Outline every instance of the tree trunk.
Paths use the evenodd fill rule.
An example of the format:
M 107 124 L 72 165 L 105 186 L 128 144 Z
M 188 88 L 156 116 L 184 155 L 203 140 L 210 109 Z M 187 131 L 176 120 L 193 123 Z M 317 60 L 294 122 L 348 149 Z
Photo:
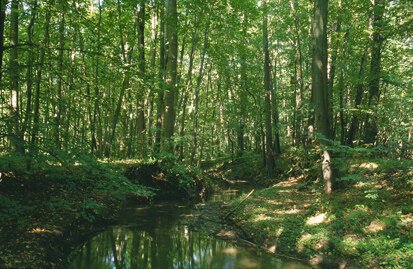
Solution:
M 248 81 L 247 68 L 246 61 L 247 63 L 246 55 L 247 39 L 246 41 L 247 29 L 247 21 L 246 16 L 247 15 L 243 14 L 242 36 L 241 53 L 240 52 L 241 60 L 241 67 L 240 69 L 241 73 L 241 77 L 239 98 L 240 102 L 239 104 L 240 110 L 239 121 L 237 129 L 237 156 L 241 156 L 244 150 L 244 135 L 245 131 L 246 111 L 247 101 Z
M 275 59 L 274 64 L 274 79 L 273 77 L 274 84 L 273 89 L 271 94 L 272 116 L 272 127 L 274 131 L 273 133 L 274 135 L 273 151 L 277 154 L 281 154 L 281 150 L 279 134 L 279 128 L 278 124 L 279 120 L 278 106 L 277 101 L 277 75 L 276 77 L 277 71 L 277 59 Z
M 12 47 L 10 51 L 10 63 L 9 67 L 10 77 L 10 93 L 11 99 L 10 110 L 9 114 L 10 120 L 9 124 L 10 145 L 12 149 L 18 151 L 16 152 L 24 153 L 24 149 L 22 137 L 20 131 L 20 119 L 18 102 L 19 98 L 19 79 L 20 75 L 18 59 L 18 36 L 19 10 L 19 0 L 13 0 L 11 3 L 10 26 L 10 44 Z
M 176 0 L 167 0 L 167 18 L 168 48 L 167 73 L 166 79 L 165 104 L 165 114 L 164 129 L 166 142 L 165 149 L 169 152 L 173 153 L 173 148 L 171 140 L 174 132 L 175 112 L 175 95 L 176 89 L 177 67 L 177 51 L 178 47 L 177 36 L 177 11 Z
M 144 37 L 145 21 L 145 0 L 141 0 L 140 4 L 140 8 L 138 18 L 139 23 L 138 30 L 138 35 L 139 41 L 138 45 L 139 59 L 139 73 L 142 80 L 144 80 L 145 76 L 145 41 Z M 138 134 L 139 150 L 142 155 L 146 151 L 145 142 L 145 121 L 144 116 L 145 112 L 144 103 L 144 98 L 145 94 L 144 83 L 140 83 L 140 91 L 138 95 L 138 109 L 137 130 Z
M 363 78 L 362 80 L 364 69 L 364 65 L 366 58 L 368 48 L 366 47 L 363 53 L 360 64 L 358 75 L 358 81 L 356 95 L 354 107 L 355 107 L 356 111 L 354 111 L 351 120 L 350 128 L 347 137 L 347 144 L 352 145 L 353 145 L 353 143 L 358 126 L 359 122 L 359 116 L 357 110 L 359 105 L 361 104 L 363 91 Z
M 204 62 L 207 49 L 208 45 L 208 35 L 209 23 L 207 22 L 205 27 L 204 36 L 204 41 L 199 72 L 197 80 L 197 83 L 195 91 L 195 99 L 194 114 L 193 118 L 194 122 L 193 143 L 193 148 L 191 156 L 191 163 L 195 162 L 194 161 L 195 155 L 197 151 L 198 143 L 198 136 L 197 138 L 198 130 L 198 122 L 199 102 L 199 98 L 200 88 L 204 72 Z
M 162 4 L 160 8 L 161 9 L 160 16 L 160 44 L 159 67 L 159 75 L 158 73 L 159 81 L 159 87 L 157 107 L 157 118 L 156 125 L 155 144 L 154 151 L 159 154 L 160 150 L 160 147 L 162 135 L 162 129 L 164 118 L 165 111 L 164 98 L 164 82 L 163 82 L 165 70 L 165 24 L 164 11 L 164 7 Z
M 147 123 L 147 129 L 148 145 L 150 148 L 153 144 L 153 119 L 154 101 L 155 83 L 155 79 L 153 79 L 151 85 L 151 89 L 150 87 L 148 97 L 149 101 L 149 105 L 147 117 L 148 122 Z M 157 13 L 155 9 L 152 11 L 151 34 L 151 48 L 152 52 L 151 57 L 151 66 L 152 74 L 154 74 L 156 57 L 157 39 L 158 34 L 157 27 L 158 27 L 157 20 Z
M 322 165 L 323 176 L 325 187 L 325 193 L 329 195 L 332 191 L 333 183 L 333 173 L 331 165 L 331 154 L 326 148 L 329 144 L 327 140 L 331 138 L 331 132 L 329 118 L 329 109 L 327 71 L 327 24 L 328 0 L 315 0 L 314 5 L 313 38 L 313 50 L 312 73 L 312 83 L 314 103 L 315 121 L 315 127 L 319 137 L 319 142 L 322 147 L 323 156 Z
M 275 168 L 273 147 L 272 142 L 272 126 L 271 119 L 272 121 L 271 112 L 271 83 L 270 64 L 268 46 L 268 38 L 267 23 L 268 25 L 267 11 L 265 10 L 263 25 L 263 42 L 264 48 L 263 46 L 264 54 L 264 78 L 265 100 L 265 119 L 266 141 L 266 163 L 267 173 L 269 177 L 274 176 L 274 168 Z
M 43 43 L 40 52 L 39 66 L 37 70 L 36 85 L 34 105 L 33 129 L 32 133 L 31 144 L 31 150 L 34 154 L 36 151 L 35 149 L 37 136 L 39 131 L 40 115 L 40 91 L 42 80 L 42 73 L 44 64 L 46 49 L 49 43 L 49 33 L 51 14 L 51 6 L 55 3 L 51 3 L 47 6 L 46 19 L 44 29 L 45 29 Z
M 6 8 L 8 1 L 6 0 L 0 0 L 0 87 L 2 82 L 3 66 L 3 61 L 4 43 L 4 30 L 6 14 Z
M 28 55 L 27 70 L 27 74 L 26 78 L 27 82 L 27 102 L 25 116 L 24 123 L 22 131 L 23 136 L 28 128 L 30 130 L 31 119 L 32 107 L 32 100 L 33 78 L 33 65 L 35 61 L 35 55 L 33 51 L 33 48 L 29 48 Z M 29 44 L 33 43 L 33 39 L 34 25 L 36 16 L 37 8 L 37 0 L 34 0 L 31 12 L 30 21 L 27 31 L 28 37 L 28 42 Z
M 373 9 L 374 13 L 373 20 L 373 36 L 371 52 L 370 77 L 369 88 L 369 97 L 368 106 L 372 113 L 372 114 L 367 116 L 367 119 L 365 125 L 365 137 L 364 142 L 367 144 L 375 144 L 378 130 L 376 121 L 377 121 L 376 111 L 379 103 L 379 95 L 380 97 L 379 89 L 381 66 L 381 52 L 382 46 L 384 39 L 382 34 L 383 22 L 384 7 L 385 3 L 384 0 L 374 0 L 374 5 Z
M 55 117 L 54 134 L 55 143 L 58 149 L 61 150 L 60 137 L 60 129 L 62 109 L 63 105 L 62 94 L 62 90 L 63 78 L 62 80 L 63 72 L 63 67 L 64 45 L 64 38 L 65 31 L 64 33 L 65 23 L 65 14 L 64 1 L 62 1 L 60 8 L 62 9 L 61 20 L 59 26 L 59 44 L 58 65 L 58 69 L 59 77 L 57 85 L 57 97 Z
M 105 156 L 109 158 L 110 154 L 112 145 L 116 132 L 116 128 L 121 110 L 123 98 L 124 98 L 125 91 L 129 84 L 129 70 L 124 70 L 123 80 L 116 106 L 114 115 L 110 131 L 111 132 L 105 146 Z M 123 61 L 127 63 L 130 56 L 131 55 L 127 53 L 123 37 L 123 27 L 121 24 L 121 9 L 119 0 L 118 1 L 118 7 L 119 25 L 120 43 L 122 51 L 122 55 Z
M 296 103 L 294 104 L 293 127 L 293 145 L 298 146 L 302 140 L 303 132 L 302 132 L 303 110 L 302 112 L 303 105 L 304 87 L 303 68 L 303 64 L 300 34 L 299 29 L 298 21 L 298 17 L 296 9 L 296 3 L 292 0 L 290 0 L 290 6 L 293 11 L 294 15 L 295 39 L 295 48 L 296 50 L 294 64 L 294 78 L 295 100 L 292 100 Z M 295 91 L 298 83 L 298 92 Z M 297 66 L 297 61 L 298 63 L 298 69 Z
M 192 40 L 191 51 L 189 57 L 190 57 L 188 71 L 187 75 L 188 79 L 186 84 L 186 88 L 184 93 L 182 107 L 182 114 L 181 121 L 180 132 L 179 134 L 181 138 L 184 136 L 185 126 L 186 110 L 186 106 L 188 99 L 189 93 L 192 83 L 192 74 L 194 58 L 195 53 L 195 49 L 197 42 L 197 19 L 195 16 L 195 26 L 193 29 L 192 36 Z M 182 162 L 183 156 L 183 145 L 181 144 L 177 146 L 177 150 L 175 151 L 179 152 L 179 155 L 178 160 Z
M 92 152 L 97 152 L 98 148 L 96 136 L 96 124 L 99 106 L 98 99 L 99 101 L 99 55 L 96 55 L 95 66 L 94 88 L 94 108 L 93 119 L 91 125 L 91 146 Z M 99 10 L 99 16 L 97 28 L 97 47 L 100 51 L 101 47 L 100 39 L 101 31 L 102 9 L 100 0 L 98 0 Z M 98 144 L 101 144 L 101 140 L 100 143 Z

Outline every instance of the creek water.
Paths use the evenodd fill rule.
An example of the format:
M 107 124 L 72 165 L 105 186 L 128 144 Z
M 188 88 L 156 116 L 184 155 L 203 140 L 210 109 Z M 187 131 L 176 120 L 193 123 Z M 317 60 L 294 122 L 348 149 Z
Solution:
M 84 243 L 78 246 L 71 256 L 72 258 L 68 268 L 84 269 L 129 268 L 139 268 L 164 269 L 176 268 L 180 269 L 213 268 L 219 269 L 232 268 L 309 268 L 308 266 L 291 260 L 282 260 L 266 253 L 258 252 L 245 246 L 239 246 L 217 238 L 189 230 L 187 226 L 181 220 L 192 213 L 193 205 L 180 202 L 160 202 L 149 206 L 136 206 L 125 208 L 119 215 L 117 225 L 109 227 L 100 233 L 90 238 L 86 238 Z M 238 195 L 236 191 L 229 190 L 213 196 L 210 200 L 226 200 Z

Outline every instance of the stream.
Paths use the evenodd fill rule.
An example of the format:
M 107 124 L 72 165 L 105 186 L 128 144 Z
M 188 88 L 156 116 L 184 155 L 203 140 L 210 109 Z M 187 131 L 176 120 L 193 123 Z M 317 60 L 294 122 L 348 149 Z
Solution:
M 116 226 L 111 226 L 95 236 L 88 238 L 80 245 L 75 250 L 70 256 L 71 260 L 67 268 L 75 269 L 137 268 L 168 269 L 172 268 L 193 269 L 215 268 L 219 269 L 230 268 L 310 268 L 310 267 L 296 261 L 281 259 L 247 246 L 236 245 L 226 241 L 190 230 L 182 220 L 191 215 L 194 205 L 190 203 L 167 201 L 169 202 L 159 202 L 146 206 L 133 206 L 125 208 L 119 214 Z M 216 201 L 229 200 L 239 195 L 237 190 L 228 190 L 212 196 L 209 200 Z

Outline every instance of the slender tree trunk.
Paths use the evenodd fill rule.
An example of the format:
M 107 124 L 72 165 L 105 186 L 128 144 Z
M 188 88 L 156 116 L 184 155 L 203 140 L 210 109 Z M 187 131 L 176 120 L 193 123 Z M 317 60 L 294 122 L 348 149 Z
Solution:
M 375 144 L 376 142 L 378 129 L 377 126 L 377 117 L 376 112 L 379 101 L 380 94 L 379 89 L 381 66 L 381 57 L 383 41 L 384 41 L 383 36 L 381 32 L 383 27 L 383 16 L 385 7 L 385 0 L 374 0 L 374 5 L 373 10 L 374 14 L 373 19 L 373 36 L 371 52 L 370 75 L 368 108 L 372 110 L 372 114 L 367 116 L 367 119 L 365 125 L 365 137 L 364 142 L 368 144 Z
M 319 139 L 319 143 L 323 147 L 322 151 L 323 153 L 322 168 L 326 194 L 330 194 L 332 192 L 333 184 L 333 171 L 331 165 L 331 153 L 325 148 L 329 144 L 325 139 L 331 139 L 331 132 L 329 118 L 327 68 L 327 24 L 328 0 L 315 0 L 314 5 L 313 38 L 313 53 L 312 76 L 312 85 L 314 97 L 315 122 L 316 132 L 325 137 Z
M 165 67 L 166 60 L 165 57 L 165 24 L 164 11 L 164 7 L 162 4 L 160 8 L 161 9 L 160 16 L 160 44 L 159 67 L 159 87 L 157 107 L 157 119 L 156 126 L 155 145 L 154 152 L 159 153 L 160 149 L 162 134 L 162 129 L 164 118 L 165 111 L 164 96 L 164 88 L 165 90 L 163 79 L 164 79 Z
M 30 129 L 31 120 L 32 106 L 32 101 L 33 79 L 33 65 L 35 61 L 35 55 L 33 51 L 33 48 L 29 48 L 28 55 L 27 70 L 27 74 L 26 78 L 27 82 L 27 102 L 24 122 L 22 133 L 24 136 L 27 129 L 31 130 Z M 32 7 L 30 21 L 27 32 L 28 36 L 28 43 L 31 44 L 33 43 L 33 39 L 34 25 L 36 16 L 37 8 L 37 0 L 35 0 Z
M 114 115 L 110 131 L 112 131 L 111 132 L 107 141 L 106 140 L 105 152 L 105 156 L 108 157 L 110 156 L 111 149 L 114 138 L 116 133 L 116 129 L 119 118 L 120 112 L 121 112 L 122 104 L 125 92 L 129 84 L 129 72 L 130 71 L 126 70 L 124 72 L 122 85 L 115 109 Z M 128 62 L 129 56 L 126 50 L 124 41 L 123 36 L 123 26 L 121 25 L 121 21 L 120 19 L 122 14 L 121 13 L 120 1 L 118 0 L 118 9 L 119 25 L 119 29 L 122 52 L 122 57 L 124 62 Z
M 40 116 L 40 91 L 42 80 L 42 72 L 43 70 L 46 51 L 49 43 L 49 33 L 51 14 L 51 7 L 54 3 L 52 2 L 47 5 L 46 19 L 44 29 L 45 29 L 43 43 L 40 52 L 39 67 L 37 68 L 36 85 L 34 105 L 33 128 L 32 136 L 31 141 L 31 150 L 35 154 L 36 139 L 38 135 L 39 130 Z
M 24 149 L 23 142 L 21 134 L 20 121 L 19 108 L 18 104 L 19 96 L 19 80 L 20 74 L 18 58 L 18 45 L 19 41 L 18 36 L 19 12 L 19 0 L 13 0 L 11 3 L 10 26 L 10 44 L 12 47 L 10 51 L 10 64 L 9 68 L 10 76 L 10 94 L 11 98 L 10 109 L 9 115 L 11 122 L 9 122 L 10 126 L 10 142 L 11 148 L 17 151 L 17 152 L 24 153 Z
M 65 19 L 65 12 L 64 1 L 61 1 L 60 7 L 62 10 L 61 16 L 61 20 L 59 26 L 59 44 L 58 65 L 58 69 L 59 77 L 57 85 L 57 97 L 55 117 L 54 133 L 54 137 L 57 148 L 61 150 L 60 135 L 60 131 L 61 117 L 63 105 L 62 94 L 62 90 L 63 78 L 62 80 L 63 72 L 63 65 L 64 47 L 65 41 L 64 43 L 65 35 L 64 37 Z
M 244 137 L 245 131 L 246 111 L 247 101 L 248 81 L 247 68 L 246 61 L 247 63 L 246 55 L 247 39 L 246 41 L 247 29 L 247 19 L 245 14 L 243 14 L 242 31 L 242 35 L 241 54 L 240 52 L 241 60 L 241 69 L 240 67 L 241 77 L 239 99 L 239 106 L 240 110 L 239 121 L 237 129 L 237 156 L 241 156 L 244 150 Z
M 300 34 L 298 17 L 296 9 L 296 3 L 292 0 L 290 0 L 290 6 L 293 11 L 294 15 L 295 39 L 295 49 L 296 49 L 294 65 L 295 70 L 294 75 L 295 99 L 293 121 L 293 144 L 298 146 L 301 141 L 303 134 L 302 130 L 303 112 L 302 110 L 303 106 L 304 86 L 303 69 L 303 64 Z M 296 91 L 298 85 L 298 93 Z M 297 61 L 298 63 L 298 69 L 297 66 Z
M 328 83 L 328 93 L 327 97 L 328 107 L 331 107 L 331 101 L 333 98 L 333 93 L 334 83 L 336 72 L 337 56 L 340 44 L 341 24 L 341 17 L 340 14 L 337 20 L 336 30 L 335 31 L 337 35 L 337 39 L 335 43 L 335 45 L 332 52 L 330 63 Z M 333 111 L 329 111 L 329 121 L 331 125 L 334 122 L 333 117 Z M 334 127 L 331 131 L 331 138 L 334 139 L 335 137 L 335 129 Z M 341 10 L 341 0 L 339 2 L 339 7 Z
M 198 121 L 199 103 L 200 85 L 201 87 L 202 80 L 204 73 L 204 62 L 207 49 L 208 45 L 208 35 L 209 23 L 207 22 L 205 27 L 203 48 L 199 72 L 197 80 L 197 83 L 195 91 L 195 103 L 193 120 L 194 120 L 193 144 L 193 148 L 191 156 L 191 163 L 193 163 L 197 149 L 198 143 L 198 136 L 197 138 L 198 130 Z
M 273 89 L 271 94 L 272 116 L 272 123 L 274 138 L 273 149 L 274 153 L 279 154 L 281 154 L 281 150 L 279 134 L 279 130 L 278 126 L 279 118 L 278 108 L 277 99 L 277 75 L 276 77 L 277 71 L 277 59 L 275 59 L 274 64 L 274 80 L 273 78 L 274 84 Z
M 3 68 L 3 61 L 4 43 L 4 30 L 6 14 L 6 7 L 8 3 L 8 1 L 6 0 L 0 0 L 0 87 L 2 82 Z
M 203 154 L 204 142 L 205 131 L 208 113 L 209 107 L 209 91 L 212 86 L 210 73 L 212 68 L 212 64 L 208 72 L 208 79 L 206 92 L 205 103 L 205 110 L 204 115 L 202 128 L 201 133 L 200 144 L 197 162 L 197 167 L 200 167 L 201 162 Z
M 144 36 L 145 22 L 145 0 L 140 0 L 140 8 L 138 18 L 139 23 L 138 30 L 138 35 L 139 41 L 138 45 L 139 59 L 139 71 L 141 79 L 144 80 L 145 76 L 145 40 Z M 145 94 L 144 83 L 140 83 L 140 91 L 138 95 L 138 112 L 137 127 L 139 146 L 139 150 L 142 155 L 146 151 L 145 140 L 145 130 L 146 132 L 144 115 L 145 113 L 144 102 L 144 98 Z
M 361 104 L 363 92 L 363 81 L 362 76 L 363 78 L 364 67 L 366 59 L 368 48 L 366 47 L 363 53 L 360 64 L 358 75 L 358 81 L 356 95 L 354 107 L 355 107 L 356 111 L 354 111 L 351 119 L 350 128 L 347 137 L 347 144 L 352 145 L 355 137 L 356 132 L 358 128 L 359 120 L 359 118 L 357 110 L 360 104 Z
M 149 101 L 149 105 L 147 117 L 148 122 L 147 123 L 147 127 L 148 145 L 150 148 L 153 144 L 153 120 L 154 100 L 155 84 L 155 80 L 153 80 L 151 84 L 151 89 L 150 87 L 148 97 Z M 152 11 L 151 34 L 151 48 L 152 52 L 151 57 L 151 66 L 152 74 L 154 74 L 156 57 L 157 39 L 158 33 L 157 29 L 158 25 L 157 20 L 157 13 L 155 9 Z
M 99 113 L 98 111 L 99 107 L 99 73 L 99 55 L 96 55 L 95 66 L 94 88 L 94 108 L 93 119 L 91 125 L 91 146 L 92 152 L 97 152 L 98 148 L 96 136 L 96 125 L 97 117 Z M 100 39 L 101 31 L 102 9 L 100 0 L 98 0 L 99 16 L 97 28 L 97 49 L 100 50 L 101 48 L 101 44 Z M 100 143 L 101 145 L 101 139 L 100 141 L 99 145 Z
M 268 35 L 267 26 L 268 22 L 267 11 L 265 10 L 263 25 L 263 38 L 264 48 L 263 46 L 264 54 L 264 78 L 265 100 L 265 119 L 266 141 L 266 163 L 267 173 L 270 177 L 274 176 L 274 168 L 275 168 L 273 147 L 272 142 L 272 132 L 271 113 L 272 115 L 271 108 L 271 83 L 270 64 L 268 46 Z M 266 9 L 266 5 L 264 8 Z
M 189 93 L 192 83 L 192 76 L 194 57 L 195 53 L 195 49 L 197 42 L 197 23 L 197 19 L 195 16 L 195 25 L 196 25 L 193 29 L 192 36 L 192 40 L 191 51 L 189 56 L 190 58 L 187 76 L 188 76 L 188 81 L 187 79 L 186 87 L 183 98 L 182 109 L 183 113 L 182 113 L 180 130 L 179 134 L 181 138 L 184 136 L 185 129 L 186 109 Z M 182 144 L 177 146 L 177 150 L 175 151 L 179 152 L 179 155 L 178 160 L 182 162 L 183 156 L 183 146 Z
M 340 142 L 343 146 L 345 143 L 345 124 L 346 126 L 344 115 L 344 74 L 345 70 L 343 66 L 340 69 L 340 73 L 338 86 L 339 90 L 339 108 L 340 128 Z M 347 30 L 344 35 L 344 37 L 343 44 L 341 49 L 342 57 L 342 61 L 343 65 L 346 58 L 347 53 L 346 53 L 349 30 L 347 28 Z
M 174 132 L 175 114 L 175 95 L 176 91 L 177 67 L 177 51 L 178 47 L 177 36 L 177 11 L 176 0 L 167 0 L 167 15 L 168 43 L 168 52 L 167 69 L 165 98 L 165 112 L 164 129 L 166 142 L 165 149 L 169 152 L 173 153 L 172 139 L 171 141 Z

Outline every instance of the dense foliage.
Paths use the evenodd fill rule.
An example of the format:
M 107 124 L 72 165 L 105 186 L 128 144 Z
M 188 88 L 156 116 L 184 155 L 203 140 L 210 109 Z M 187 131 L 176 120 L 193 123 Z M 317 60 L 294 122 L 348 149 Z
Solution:
M 380 167 L 393 164 L 403 173 L 393 173 L 391 188 L 411 188 L 411 171 L 413 124 L 413 59 L 412 55 L 413 5 L 410 0 L 261 0 L 92 0 L 0 0 L 0 218 L 10 223 L 25 222 L 24 216 L 39 209 L 62 213 L 71 212 L 73 219 L 92 221 L 99 211 L 109 207 L 112 199 L 120 201 L 131 195 L 151 197 L 154 190 L 165 187 L 179 196 L 191 197 L 193 192 L 206 193 L 205 178 L 199 176 L 200 169 L 224 162 L 238 164 L 231 173 L 238 178 L 260 174 L 264 184 L 270 184 L 276 175 L 297 176 L 323 185 L 325 195 L 358 185 L 368 186 L 360 197 L 379 201 L 380 193 L 372 182 L 384 174 Z M 378 172 L 371 177 L 352 170 L 352 161 L 373 158 L 380 158 Z M 329 217 L 339 218 L 338 214 L 346 215 L 350 221 L 363 216 L 352 216 L 350 211 L 329 209 Z M 150 169 L 146 182 L 142 166 Z M 165 185 L 158 185 L 157 178 L 166 179 Z M 399 215 L 384 216 L 390 222 Z M 357 213 L 365 210 L 352 205 Z M 400 241 L 411 237 L 400 235 Z M 141 182 L 153 188 L 142 187 Z

